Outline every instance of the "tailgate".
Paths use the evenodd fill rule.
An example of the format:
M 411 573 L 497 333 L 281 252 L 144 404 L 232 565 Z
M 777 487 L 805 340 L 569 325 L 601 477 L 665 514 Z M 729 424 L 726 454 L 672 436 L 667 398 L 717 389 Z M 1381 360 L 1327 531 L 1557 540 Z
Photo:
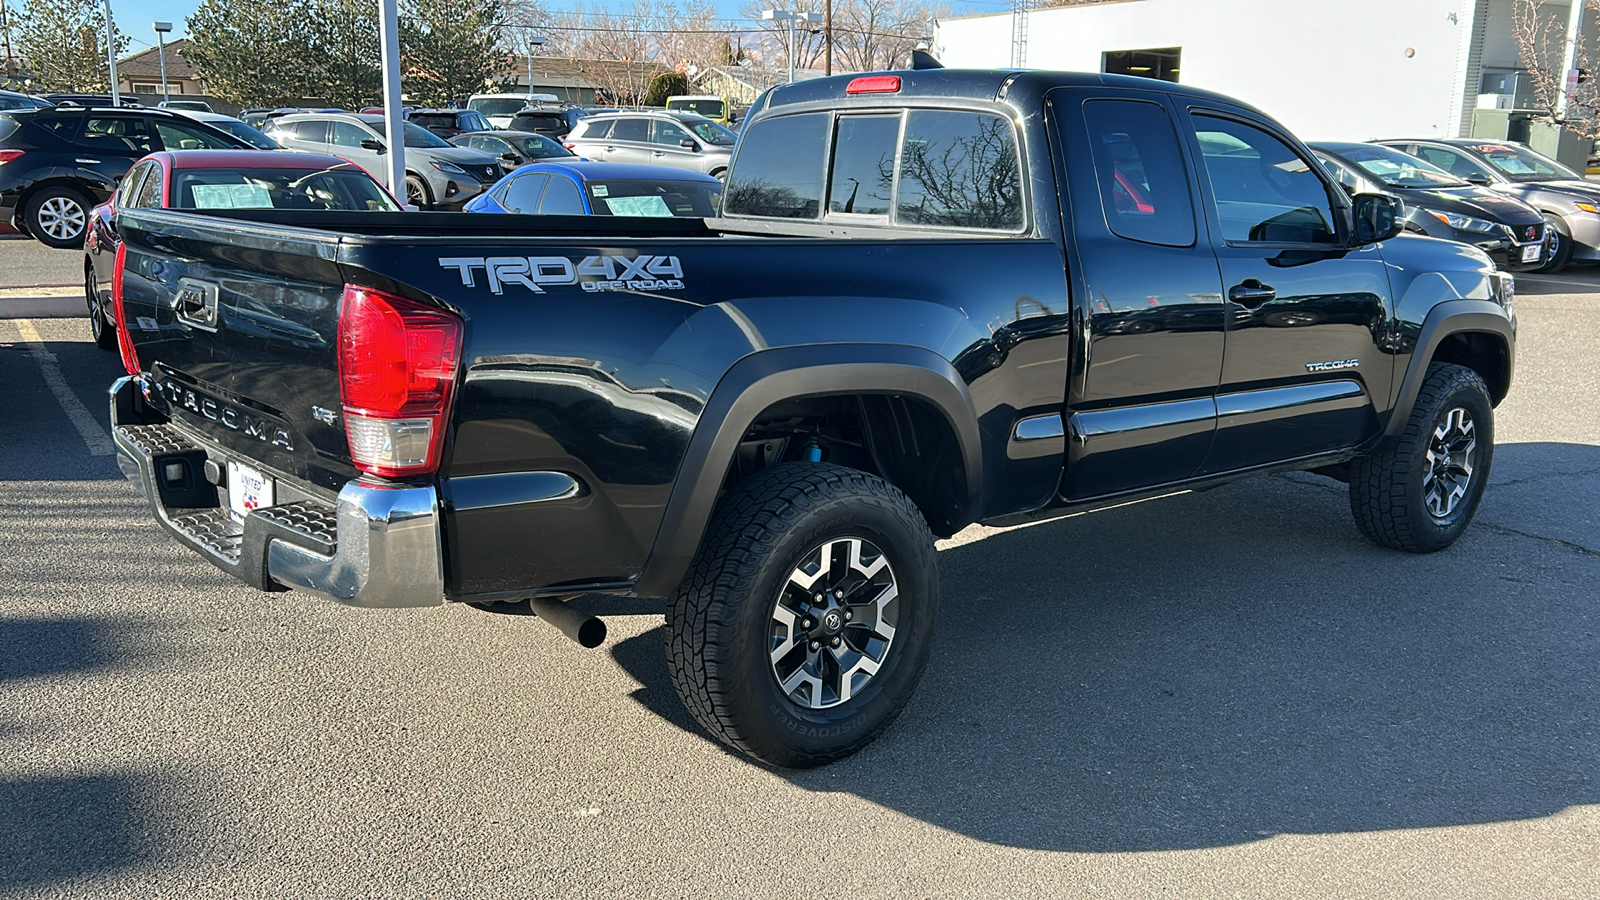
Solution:
M 345 280 L 336 259 L 340 236 L 308 229 L 266 226 L 185 213 L 123 210 L 118 225 L 126 247 L 122 292 L 125 322 L 141 367 L 152 375 L 158 387 L 153 402 L 181 427 L 281 475 L 333 492 L 358 474 L 351 463 L 341 415 L 338 352 L 339 307 Z

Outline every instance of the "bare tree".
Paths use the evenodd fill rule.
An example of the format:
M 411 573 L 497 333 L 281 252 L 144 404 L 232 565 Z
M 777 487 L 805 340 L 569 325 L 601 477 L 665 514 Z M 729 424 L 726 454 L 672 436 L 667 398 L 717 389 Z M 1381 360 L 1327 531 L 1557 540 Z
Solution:
M 1559 14 L 1545 10 L 1545 0 L 1514 0 L 1512 29 L 1522 65 L 1526 68 L 1533 87 L 1533 105 L 1552 120 L 1564 125 L 1568 131 L 1586 139 L 1600 139 L 1600 83 L 1591 78 L 1577 84 L 1568 97 L 1564 116 L 1558 115 L 1561 97 L 1567 88 L 1567 73 L 1563 68 L 1566 45 L 1567 6 L 1563 6 Z M 1573 66 L 1578 69 L 1594 71 L 1594 61 L 1580 41 L 1576 49 Z M 1584 0 L 1588 12 L 1600 12 L 1600 0 Z

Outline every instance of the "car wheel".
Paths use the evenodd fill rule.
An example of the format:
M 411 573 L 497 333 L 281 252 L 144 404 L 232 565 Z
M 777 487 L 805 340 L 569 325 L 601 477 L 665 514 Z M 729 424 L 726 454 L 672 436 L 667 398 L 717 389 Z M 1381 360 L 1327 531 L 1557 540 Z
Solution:
M 406 195 L 406 201 L 408 205 L 414 205 L 422 209 L 429 209 L 432 205 L 431 193 L 426 182 L 420 176 L 408 174 L 405 179 Z
M 1536 270 L 1541 273 L 1555 273 L 1564 268 L 1570 260 L 1574 249 L 1569 230 L 1562 219 L 1555 215 L 1546 215 L 1549 237 L 1549 257 L 1546 263 Z
M 727 168 L 721 168 L 713 171 L 709 173 L 711 176 L 724 181 L 726 180 Z
M 1352 512 L 1362 533 L 1377 544 L 1417 554 L 1441 550 L 1455 541 L 1471 522 L 1489 479 L 1494 447 L 1493 412 L 1485 381 L 1473 370 L 1454 364 L 1432 363 L 1399 439 L 1386 449 L 1355 461 L 1351 468 L 1349 495 Z
M 751 757 L 783 767 L 812 767 L 848 756 L 875 738 L 894 720 L 913 693 L 929 655 L 938 602 L 937 570 L 932 536 L 919 510 L 901 491 L 869 473 L 824 463 L 787 463 L 766 470 L 735 486 L 720 502 L 688 575 L 670 600 L 664 632 L 668 663 L 677 692 L 694 717 L 715 737 Z
M 30 195 L 24 209 L 24 219 L 30 233 L 43 244 L 58 249 L 73 249 L 82 247 L 88 216 L 89 205 L 80 192 L 68 187 L 52 185 Z
M 117 349 L 116 325 L 110 319 L 97 291 L 95 275 L 92 267 L 86 267 L 85 282 L 85 293 L 91 334 L 96 345 L 103 350 L 109 351 Z

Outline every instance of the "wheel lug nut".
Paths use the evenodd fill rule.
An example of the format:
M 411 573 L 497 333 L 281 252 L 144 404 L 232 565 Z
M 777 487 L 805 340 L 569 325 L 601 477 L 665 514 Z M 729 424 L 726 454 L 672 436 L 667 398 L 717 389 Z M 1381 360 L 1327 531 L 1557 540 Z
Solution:
M 831 639 L 830 644 L 831 646 L 836 648 L 840 646 L 841 642 L 840 637 L 835 637 Z
M 805 618 L 802 623 L 802 627 L 805 629 L 809 629 L 813 628 L 815 624 L 813 620 L 809 618 Z
M 809 645 L 810 649 L 814 651 L 820 649 L 820 642 L 816 641 L 812 641 Z
M 814 594 L 814 602 L 821 603 L 824 599 L 822 594 Z
M 835 590 L 834 594 L 835 598 L 842 598 L 843 594 L 842 590 Z
M 846 621 L 850 621 L 852 617 L 852 613 L 847 609 L 843 611 L 843 619 Z

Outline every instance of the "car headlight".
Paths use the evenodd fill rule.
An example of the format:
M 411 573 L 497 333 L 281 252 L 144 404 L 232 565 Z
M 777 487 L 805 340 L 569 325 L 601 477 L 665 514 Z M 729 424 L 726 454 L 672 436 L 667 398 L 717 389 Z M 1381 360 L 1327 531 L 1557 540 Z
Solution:
M 1457 230 L 1486 233 L 1494 230 L 1498 227 L 1497 223 L 1469 216 L 1443 212 L 1434 210 L 1423 210 L 1440 221 Z
M 442 172 L 454 174 L 467 175 L 466 170 L 455 164 L 447 161 L 437 160 L 431 160 L 430 165 Z
M 1491 274 L 1491 284 L 1492 298 L 1508 311 L 1512 309 L 1515 293 L 1515 278 L 1511 273 L 1496 271 Z
M 1578 210 L 1588 213 L 1595 214 L 1600 214 L 1600 207 L 1593 204 L 1582 202 L 1575 202 L 1574 205 Z

